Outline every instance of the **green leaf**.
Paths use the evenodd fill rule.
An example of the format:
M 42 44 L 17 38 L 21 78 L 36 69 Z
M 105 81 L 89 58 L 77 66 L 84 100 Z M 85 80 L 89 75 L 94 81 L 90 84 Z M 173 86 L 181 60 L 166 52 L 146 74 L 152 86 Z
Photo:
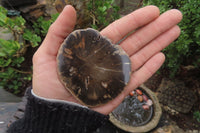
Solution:
M 0 39 L 0 57 L 4 57 L 11 56 L 17 52 L 20 48 L 20 44 L 17 42 L 12 40 L 8 40 Z
M 23 38 L 26 40 L 31 40 L 32 38 L 32 34 L 34 34 L 30 31 L 32 30 L 26 29 L 24 31 Z
M 57 14 L 52 14 L 51 17 L 51 21 L 52 23 L 58 18 L 59 14 L 60 13 L 55 13 Z
M 30 30 L 26 29 L 23 35 L 23 38 L 28 41 L 30 41 L 30 42 L 32 46 L 33 47 L 34 47 L 38 46 L 38 43 L 41 42 L 41 38 L 35 34 L 31 31 Z
M 8 11 L 3 7 L 0 5 L 0 12 L 4 14 L 7 14 Z
M 19 57 L 15 58 L 12 62 L 12 66 L 20 67 L 21 65 L 21 63 L 26 59 L 23 57 Z
M 1 68 L 9 66 L 12 61 L 9 57 L 9 59 L 6 59 L 0 58 L 0 66 Z
M 14 24 L 20 27 L 23 27 L 24 26 L 26 21 L 25 20 L 22 16 L 18 16 L 20 17 L 16 17 L 13 22 L 16 23 Z
M 101 7 L 99 7 L 99 9 L 101 12 L 105 12 L 107 9 L 107 7 L 105 6 Z
M 193 114 L 193 118 L 195 118 L 199 123 L 200 121 L 200 111 L 195 111 Z
M 46 35 L 51 24 L 51 21 L 42 21 L 41 26 L 43 35 Z
M 41 38 L 35 34 L 34 33 L 31 40 L 30 40 L 32 47 L 35 47 L 39 45 L 38 43 L 41 42 Z
M 0 20 L 1 24 L 0 22 L 1 25 L 0 26 L 6 25 L 5 24 L 7 17 L 4 13 L 0 12 Z

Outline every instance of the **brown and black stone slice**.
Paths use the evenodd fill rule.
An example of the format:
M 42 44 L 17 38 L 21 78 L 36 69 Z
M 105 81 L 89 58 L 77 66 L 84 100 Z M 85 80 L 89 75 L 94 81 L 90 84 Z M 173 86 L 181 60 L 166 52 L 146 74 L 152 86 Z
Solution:
M 93 29 L 90 28 L 82 30 L 77 30 L 71 33 L 66 39 L 61 46 L 58 53 L 57 57 L 58 67 L 58 71 L 60 78 L 62 82 L 69 91 L 83 104 L 90 107 L 92 106 L 96 106 L 104 104 L 110 101 L 120 94 L 129 81 L 130 76 L 131 72 L 131 64 L 130 60 L 128 56 L 119 45 L 115 45 L 111 43 L 108 39 L 100 35 L 100 33 Z

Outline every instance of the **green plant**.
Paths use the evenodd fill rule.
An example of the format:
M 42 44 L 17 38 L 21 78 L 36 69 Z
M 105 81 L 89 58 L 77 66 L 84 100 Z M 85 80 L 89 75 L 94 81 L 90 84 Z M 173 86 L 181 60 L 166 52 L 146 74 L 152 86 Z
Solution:
M 193 114 L 193 118 L 197 120 L 199 123 L 200 121 L 200 111 L 195 111 Z
M 149 5 L 154 5 L 158 6 L 161 12 L 162 13 L 167 10 L 175 8 L 180 10 L 181 11 L 183 15 L 183 19 L 179 25 L 181 29 L 181 34 L 179 38 L 164 50 L 165 56 L 166 54 L 166 59 L 165 63 L 163 67 L 164 68 L 168 69 L 170 71 L 170 75 L 171 77 L 175 76 L 180 68 L 181 65 L 192 65 L 196 67 L 196 68 L 200 66 L 200 14 L 200 10 L 199 5 L 200 7 L 200 1 L 196 0 L 161 0 L 163 1 L 157 0 L 144 0 L 144 6 Z
M 4 8 L 0 6 L 0 27 L 2 27 L 7 32 L 12 33 L 12 34 L 14 38 L 13 40 L 8 40 L 0 39 L 0 72 L 1 70 L 0 77 L 0 86 L 4 88 L 12 90 L 15 93 L 19 93 L 19 89 L 23 84 L 22 85 L 23 80 L 30 80 L 30 78 L 28 79 L 22 79 L 25 77 L 30 77 L 31 73 L 31 71 L 29 72 L 22 70 L 21 65 L 25 60 L 24 54 L 25 56 L 28 47 L 36 47 L 41 40 L 40 37 L 35 34 L 29 29 L 27 29 L 25 25 L 26 23 L 25 19 L 24 19 L 20 16 L 14 17 L 16 18 L 11 18 L 7 17 L 7 10 Z
M 89 0 L 87 3 L 87 9 L 88 9 L 93 20 L 93 22 L 91 26 L 92 26 L 92 28 L 100 30 L 108 25 L 108 24 L 117 19 L 120 17 L 118 13 L 119 9 L 119 7 L 115 5 L 114 0 Z
M 58 13 L 51 15 L 51 18 L 47 20 L 43 17 L 42 16 L 38 18 L 36 22 L 34 24 L 33 22 L 33 26 L 34 32 L 38 35 L 39 35 L 43 37 L 46 35 L 51 24 L 56 20 L 59 15 Z
M 23 68 L 22 64 L 24 63 L 26 66 L 25 62 L 26 60 L 25 56 L 28 54 L 32 54 L 33 53 L 28 53 L 27 49 L 30 48 L 37 47 L 41 41 L 45 36 L 46 35 L 51 24 L 55 21 L 59 14 L 53 14 L 50 19 L 46 20 L 45 18 L 41 17 L 33 24 L 33 27 L 28 26 L 28 24 L 26 24 L 26 20 L 21 16 L 18 16 L 14 18 L 11 18 L 7 17 L 7 10 L 1 6 L 0 7 L 0 27 L 2 27 L 5 31 L 10 33 L 14 36 L 14 40 L 8 40 L 0 39 L 0 72 L 1 70 L 0 77 L 0 86 L 1 88 L 5 88 L 10 90 L 17 94 L 21 92 L 20 88 L 23 87 L 21 86 L 28 87 L 23 85 L 28 83 L 25 82 L 30 82 L 32 78 L 32 68 L 31 64 L 28 64 L 28 70 L 29 71 L 24 71 Z

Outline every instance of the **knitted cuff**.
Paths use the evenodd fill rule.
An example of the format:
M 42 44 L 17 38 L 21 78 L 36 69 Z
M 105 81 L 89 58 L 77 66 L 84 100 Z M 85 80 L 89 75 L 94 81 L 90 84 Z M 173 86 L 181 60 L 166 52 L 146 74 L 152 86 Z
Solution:
M 9 129 L 8 128 L 8 133 L 90 133 L 108 121 L 108 116 L 106 116 L 97 112 L 91 110 L 87 108 L 80 107 L 75 105 L 68 104 L 66 103 L 52 102 L 37 98 L 31 94 L 31 90 L 30 89 L 27 93 L 28 95 L 28 99 L 24 116 L 22 119 L 20 119 L 11 125 Z

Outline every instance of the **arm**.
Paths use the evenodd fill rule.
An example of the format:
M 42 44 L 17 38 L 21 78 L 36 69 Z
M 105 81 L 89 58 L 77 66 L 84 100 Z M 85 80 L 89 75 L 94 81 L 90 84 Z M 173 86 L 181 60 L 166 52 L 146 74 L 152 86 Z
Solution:
M 106 122 L 108 121 L 108 116 L 101 114 L 91 110 L 88 108 L 81 105 L 75 104 L 68 102 L 60 100 L 43 98 L 38 96 L 34 94 L 31 87 L 29 88 L 28 88 L 26 93 L 27 101 L 25 112 L 23 117 L 11 125 L 8 130 L 8 133 L 89 133 L 95 130 Z
M 105 105 L 91 109 L 104 114 L 108 114 L 121 103 L 122 100 L 133 90 L 153 75 L 159 68 L 163 63 L 165 58 L 163 53 L 159 52 L 166 47 L 178 37 L 180 33 L 180 28 L 176 25 L 181 21 L 182 17 L 180 11 L 174 9 L 166 12 L 160 15 L 159 9 L 154 6 L 148 6 L 135 11 L 124 17 L 112 23 L 107 27 L 101 31 L 102 35 L 110 39 L 113 43 L 117 43 L 119 41 L 125 36 L 131 32 L 135 30 L 137 31 L 133 33 L 123 41 L 119 44 L 127 53 L 130 57 L 132 64 L 132 70 L 133 72 L 131 76 L 130 82 L 123 92 L 116 99 Z M 33 58 L 33 89 L 36 94 L 42 97 L 65 100 L 74 102 L 79 103 L 74 98 L 64 87 L 61 83 L 58 78 L 56 67 L 56 60 L 57 52 L 60 46 L 63 41 L 73 29 L 74 25 L 76 21 L 76 14 L 74 8 L 70 6 L 66 6 L 63 11 L 55 22 L 51 26 L 47 35 L 44 41 L 38 50 L 35 54 Z

